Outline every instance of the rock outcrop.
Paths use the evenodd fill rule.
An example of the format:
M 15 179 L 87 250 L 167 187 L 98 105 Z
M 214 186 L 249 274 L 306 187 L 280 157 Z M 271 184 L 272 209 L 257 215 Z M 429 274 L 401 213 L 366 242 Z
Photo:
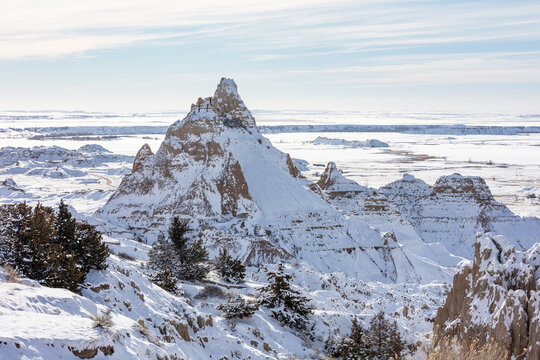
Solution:
M 453 339 L 461 346 L 482 346 L 489 342 L 494 342 L 506 348 L 515 359 L 540 359 L 540 242 L 527 251 L 517 251 L 504 237 L 486 235 L 478 239 L 475 245 L 475 253 L 472 263 L 464 267 L 455 275 L 452 288 L 448 295 L 444 304 L 438 311 L 434 325 L 434 346 Z
M 360 185 L 353 180 L 347 178 L 343 175 L 341 170 L 337 168 L 336 164 L 333 162 L 329 162 L 325 170 L 316 184 L 321 190 L 323 190 L 333 197 L 337 196 L 350 195 L 348 196 L 361 192 L 369 191 L 369 189 Z

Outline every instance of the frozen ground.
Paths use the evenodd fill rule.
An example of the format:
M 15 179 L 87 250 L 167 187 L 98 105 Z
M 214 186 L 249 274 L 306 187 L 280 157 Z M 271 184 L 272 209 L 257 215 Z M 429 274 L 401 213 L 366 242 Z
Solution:
M 307 176 L 314 179 L 322 172 L 327 162 L 334 160 L 345 175 L 366 186 L 378 187 L 400 178 L 405 171 L 432 184 L 439 176 L 457 172 L 466 175 L 483 176 L 497 199 L 509 206 L 511 210 L 522 216 L 540 216 L 540 134 L 537 130 L 540 126 L 540 115 L 417 113 L 381 113 L 306 111 L 254 111 L 257 122 L 275 146 L 295 158 L 309 161 Z M 38 112 L 3 111 L 0 115 L 0 145 L 21 147 L 48 146 L 55 145 L 69 149 L 77 149 L 87 143 L 99 144 L 117 154 L 134 156 L 143 143 L 147 143 L 155 151 L 163 139 L 166 128 L 174 121 L 185 116 L 183 111 L 174 112 L 121 114 L 49 111 Z M 71 201 L 79 212 L 90 213 L 102 205 L 111 190 L 117 186 L 122 176 L 131 166 L 130 161 L 114 163 L 88 170 L 87 180 L 83 177 L 59 182 L 45 177 L 39 183 L 24 174 L 0 174 L 0 182 L 10 178 L 37 197 L 40 193 L 45 201 L 75 192 L 85 192 L 84 201 Z M 318 136 L 359 142 L 374 138 L 388 144 L 389 148 L 354 148 L 338 145 L 312 143 Z M 514 135 L 458 135 L 463 127 L 480 127 L 486 133 L 511 133 Z M 337 125 L 356 125 L 345 132 L 340 132 Z M 317 125 L 308 132 L 300 132 L 305 125 Z M 322 126 L 333 132 L 314 132 Z M 516 127 L 521 127 L 531 132 L 515 132 Z M 0 201 L 7 202 L 4 197 L 0 188 Z M 431 133 L 410 133 L 416 131 L 425 132 L 428 127 Z M 94 191 L 105 191 L 102 197 Z M 538 198 L 529 198 L 534 193 Z

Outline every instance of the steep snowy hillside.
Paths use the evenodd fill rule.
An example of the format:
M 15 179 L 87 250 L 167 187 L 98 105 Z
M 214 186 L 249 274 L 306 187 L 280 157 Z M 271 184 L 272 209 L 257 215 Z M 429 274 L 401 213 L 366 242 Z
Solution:
M 230 79 L 222 79 L 213 97 L 198 100 L 184 119 L 171 125 L 163 142 L 154 155 L 147 144 L 138 151 L 131 174 L 127 175 L 108 202 L 96 215 L 152 242 L 168 223 L 172 216 L 180 215 L 200 224 L 200 236 L 212 250 L 226 246 L 253 265 L 279 260 L 284 261 L 303 260 L 325 272 L 339 271 L 362 279 L 389 282 L 403 282 L 410 281 L 426 283 L 435 280 L 449 280 L 459 260 L 448 253 L 443 265 L 429 259 L 429 245 L 416 241 L 416 253 L 402 244 L 401 239 L 390 233 L 383 233 L 357 218 L 349 218 L 330 204 L 296 168 L 290 156 L 279 151 L 258 131 L 254 119 L 238 94 L 236 84 Z

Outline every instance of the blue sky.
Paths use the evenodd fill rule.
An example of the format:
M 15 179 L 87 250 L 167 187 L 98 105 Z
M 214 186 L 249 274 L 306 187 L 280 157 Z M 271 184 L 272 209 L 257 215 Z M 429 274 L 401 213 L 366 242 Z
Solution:
M 257 109 L 311 109 L 381 111 L 463 111 L 540 113 L 540 1 L 333 1 L 329 0 L 247 1 L 199 1 L 95 0 L 86 2 L 67 0 L 2 0 L 0 6 L 0 109 L 77 109 L 93 111 L 130 111 L 187 109 L 197 97 L 210 95 L 221 76 L 234 77 L 247 106 Z

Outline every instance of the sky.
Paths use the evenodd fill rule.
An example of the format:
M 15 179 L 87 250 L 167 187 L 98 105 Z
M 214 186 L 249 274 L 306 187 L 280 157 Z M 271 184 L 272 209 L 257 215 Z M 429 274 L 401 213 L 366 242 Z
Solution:
M 245 102 L 252 109 L 285 109 L 387 111 L 428 111 L 540 113 L 540 1 L 398 1 L 376 0 L 337 1 L 331 0 L 277 0 L 269 1 L 241 0 L 218 1 L 146 0 L 1 0 L 0 5 L 0 110 L 33 110 L 54 109 L 100 111 L 165 111 L 184 110 L 200 96 L 211 96 L 221 77 L 233 77 Z

